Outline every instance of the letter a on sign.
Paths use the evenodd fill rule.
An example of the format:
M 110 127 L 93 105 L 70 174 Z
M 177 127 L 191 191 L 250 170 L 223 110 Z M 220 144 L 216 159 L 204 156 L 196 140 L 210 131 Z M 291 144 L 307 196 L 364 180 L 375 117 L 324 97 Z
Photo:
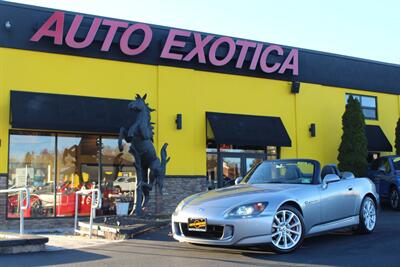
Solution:
M 38 42 L 43 36 L 52 37 L 54 38 L 54 44 L 58 45 L 62 45 L 63 41 L 64 16 L 64 12 L 57 11 L 52 14 L 52 15 L 40 28 L 32 37 L 30 40 L 34 42 Z M 54 29 L 52 30 L 53 25 L 55 25 Z

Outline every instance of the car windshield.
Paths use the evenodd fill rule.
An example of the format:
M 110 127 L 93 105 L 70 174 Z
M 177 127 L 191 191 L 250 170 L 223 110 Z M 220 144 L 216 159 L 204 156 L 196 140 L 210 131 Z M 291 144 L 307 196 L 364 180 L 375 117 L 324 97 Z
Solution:
M 249 172 L 243 179 L 242 183 L 255 184 L 268 184 L 272 183 L 285 184 L 309 184 L 313 183 L 313 179 L 316 167 L 314 162 L 305 160 L 279 160 L 275 161 L 265 161 L 258 165 Z

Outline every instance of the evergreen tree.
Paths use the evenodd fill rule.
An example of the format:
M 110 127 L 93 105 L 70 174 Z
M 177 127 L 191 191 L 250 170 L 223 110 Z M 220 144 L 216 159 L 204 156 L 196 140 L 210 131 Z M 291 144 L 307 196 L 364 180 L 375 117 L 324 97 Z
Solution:
M 337 158 L 339 162 L 338 168 L 342 171 L 351 171 L 358 177 L 367 175 L 366 174 L 368 164 L 367 160 L 368 152 L 367 144 L 368 146 L 365 130 L 365 122 L 363 113 L 359 101 L 350 96 L 349 97 L 345 111 L 342 117 L 342 128 L 343 132 L 339 149 L 339 153 Z
M 396 128 L 395 131 L 395 149 L 396 155 L 400 155 L 400 117 L 397 122 Z

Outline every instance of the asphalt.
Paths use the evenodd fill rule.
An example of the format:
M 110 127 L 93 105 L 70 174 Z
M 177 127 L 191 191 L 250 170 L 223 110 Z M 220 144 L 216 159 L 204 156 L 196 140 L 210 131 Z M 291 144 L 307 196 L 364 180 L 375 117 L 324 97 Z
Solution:
M 370 235 L 359 235 L 349 231 L 342 231 L 309 238 L 305 240 L 301 248 L 291 254 L 279 255 L 272 252 L 268 247 L 227 248 L 203 246 L 179 243 L 173 240 L 169 234 L 170 228 L 166 227 L 140 236 L 135 239 L 116 243 L 101 244 L 97 246 L 77 249 L 4 256 L 0 256 L 0 266 L 49 266 L 53 265 L 74 266 L 174 266 L 204 267 L 209 266 L 400 266 L 400 212 L 392 211 L 386 208 L 381 211 L 376 231 Z

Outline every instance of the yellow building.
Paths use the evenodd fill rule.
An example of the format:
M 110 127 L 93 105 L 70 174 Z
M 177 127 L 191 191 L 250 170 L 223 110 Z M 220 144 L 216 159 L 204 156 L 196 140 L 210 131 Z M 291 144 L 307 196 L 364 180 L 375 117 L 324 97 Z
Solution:
M 380 140 L 368 140 L 371 153 L 390 153 L 394 142 L 395 125 L 399 116 L 400 66 L 366 60 L 227 37 L 106 18 L 95 17 L 8 3 L 0 3 L 0 15 L 6 23 L 0 26 L 0 167 L 1 178 L 0 186 L 7 187 L 28 185 L 36 189 L 33 208 L 26 217 L 70 217 L 73 213 L 65 192 L 91 183 L 101 187 L 106 195 L 117 187 L 122 192 L 127 179 L 133 176 L 133 160 L 126 151 L 120 156 L 117 147 L 118 131 L 127 118 L 127 104 L 138 94 L 147 94 L 147 103 L 157 111 L 151 113 L 155 128 L 154 143 L 158 152 L 164 143 L 168 143 L 168 155 L 172 158 L 168 164 L 165 185 L 166 210 L 170 210 L 181 198 L 193 192 L 230 183 L 238 176 L 242 175 L 258 160 L 276 158 L 309 158 L 319 160 L 321 164 L 336 163 L 341 134 L 341 119 L 348 95 L 357 96 L 361 102 L 368 127 L 367 134 Z M 1 199 L 8 212 L 2 211 L 4 217 L 15 217 L 15 204 L 10 197 Z M 105 202 L 103 213 L 113 213 L 112 201 Z M 100 157 L 97 143 L 101 141 L 103 149 Z

